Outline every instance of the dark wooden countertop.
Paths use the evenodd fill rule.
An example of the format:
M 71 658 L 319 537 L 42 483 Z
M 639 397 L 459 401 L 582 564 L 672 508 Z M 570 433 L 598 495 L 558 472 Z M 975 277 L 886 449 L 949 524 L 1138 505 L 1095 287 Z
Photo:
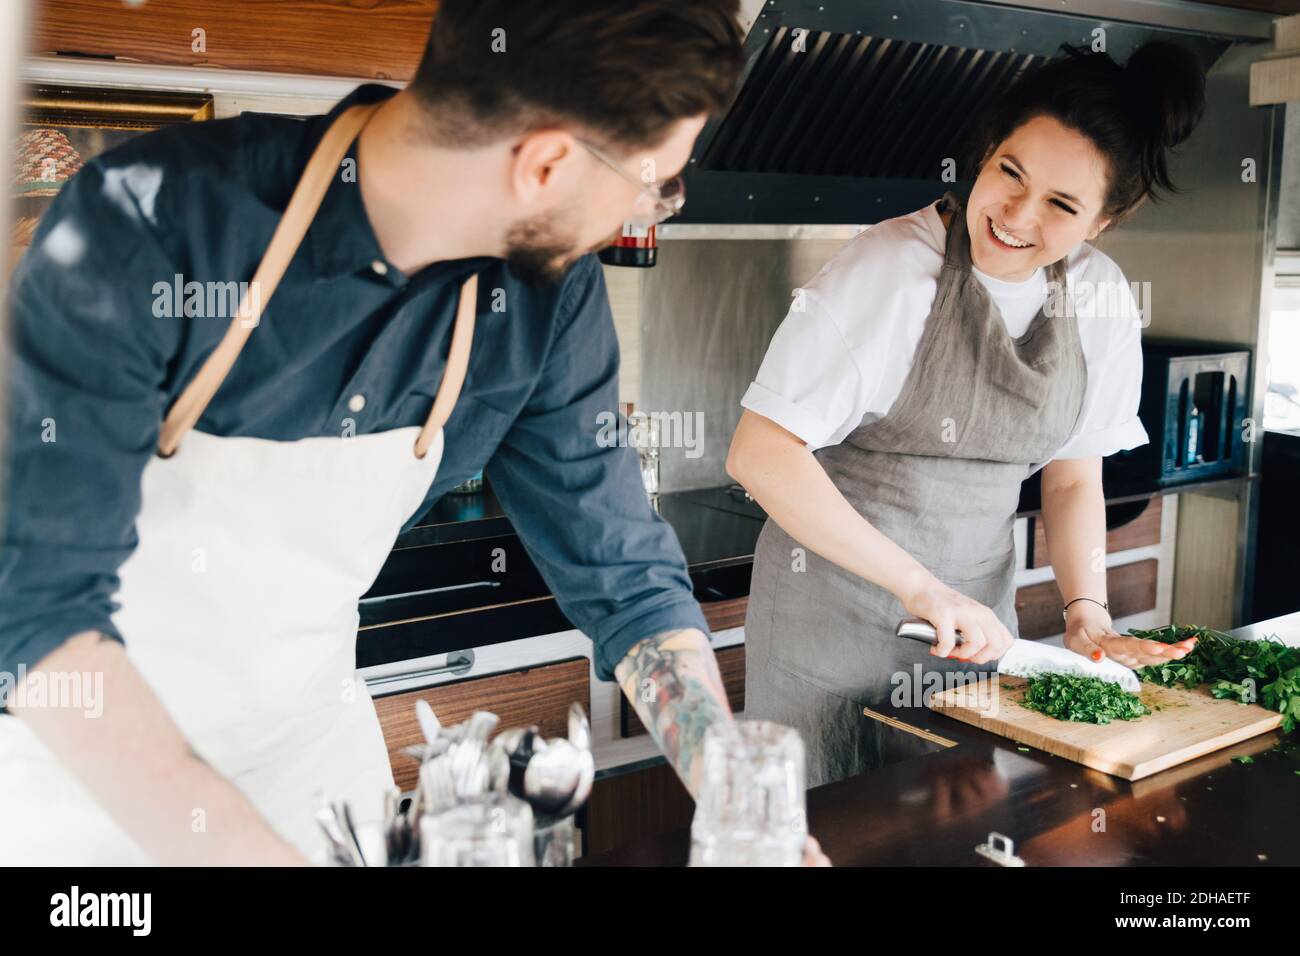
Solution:
M 993 830 L 1010 837 L 1027 865 L 1300 865 L 1300 746 L 1274 731 L 1140 781 L 1127 782 L 1039 751 L 1020 752 L 1015 743 L 936 714 L 923 712 L 897 716 L 953 740 L 955 745 L 908 758 L 861 776 L 815 788 L 807 794 L 809 827 L 835 865 L 991 865 L 973 851 Z M 685 865 L 689 852 L 689 830 L 683 829 L 581 860 L 583 865 Z M 1255 761 L 1247 766 L 1231 760 L 1249 754 Z
M 992 865 L 973 851 L 993 830 L 1014 839 L 1017 854 L 1030 866 L 1253 865 L 1300 865 L 1300 729 L 1288 736 L 1276 730 L 1135 782 L 1124 781 L 1037 750 L 1022 750 L 1012 741 L 923 709 L 890 709 L 884 713 L 904 726 L 885 731 L 891 745 L 890 764 L 864 775 L 815 788 L 807 793 L 809 827 L 835 865 Z M 584 865 L 684 865 L 689 855 L 689 831 L 685 828 L 580 861 Z M 1300 614 L 1241 630 L 1245 637 L 1300 627 Z M 1249 765 L 1232 760 L 1245 754 L 1254 758 Z M 917 731 L 951 743 L 935 742 Z

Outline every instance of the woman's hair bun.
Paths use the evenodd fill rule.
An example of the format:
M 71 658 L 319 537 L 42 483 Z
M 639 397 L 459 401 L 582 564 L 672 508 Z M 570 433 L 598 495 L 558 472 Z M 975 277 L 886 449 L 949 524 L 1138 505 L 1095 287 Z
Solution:
M 1188 138 L 1202 116 L 1205 104 L 1205 76 L 1197 56 L 1187 48 L 1170 42 L 1151 41 L 1138 48 L 1129 58 L 1124 69 L 1125 81 L 1133 92 L 1134 102 L 1145 106 L 1145 118 L 1159 134 L 1158 146 L 1166 148 L 1178 146 Z
M 1122 67 L 1108 52 L 1062 43 L 1058 55 L 1022 73 L 970 129 L 967 154 L 976 172 L 993 150 L 1019 127 L 1038 115 L 1048 116 L 1089 138 L 1106 160 L 1109 167 L 1102 212 L 1112 223 L 1123 219 L 1148 198 L 1156 199 L 1164 192 L 1176 192 L 1169 170 L 1170 151 L 1189 138 L 1205 110 L 1205 76 L 1197 53 L 1169 41 L 1153 40 L 1136 49 Z

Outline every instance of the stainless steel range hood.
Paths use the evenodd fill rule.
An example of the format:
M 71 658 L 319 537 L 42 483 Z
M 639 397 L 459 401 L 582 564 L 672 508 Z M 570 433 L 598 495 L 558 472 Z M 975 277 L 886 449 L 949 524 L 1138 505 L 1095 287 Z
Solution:
M 1233 42 L 1259 42 L 1270 36 L 1268 16 L 1167 0 L 978 3 L 965 0 L 745 0 L 748 61 L 740 90 L 728 113 L 705 127 L 687 169 L 689 201 L 676 224 L 866 224 L 910 212 L 960 183 L 947 178 L 966 124 L 1022 70 L 1052 57 L 1062 42 L 1094 44 L 1099 36 L 1118 59 L 1148 39 L 1171 39 L 1194 50 L 1208 69 Z

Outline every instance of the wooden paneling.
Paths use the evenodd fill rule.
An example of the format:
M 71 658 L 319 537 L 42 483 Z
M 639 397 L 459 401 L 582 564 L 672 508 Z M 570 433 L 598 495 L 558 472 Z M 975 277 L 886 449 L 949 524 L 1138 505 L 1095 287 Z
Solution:
M 715 654 L 729 706 L 734 714 L 744 710 L 745 670 L 745 646 L 742 644 L 717 650 Z M 620 696 L 620 729 L 622 737 L 627 738 L 646 735 L 648 731 L 625 696 Z
M 1107 569 L 1107 584 L 1111 617 L 1115 619 L 1153 609 L 1156 604 L 1158 561 L 1153 558 Z M 1017 589 L 1015 602 L 1021 638 L 1036 639 L 1060 633 L 1064 630 L 1062 619 L 1063 602 L 1055 581 L 1039 583 Z
M 1156 497 L 1151 499 L 1140 515 L 1122 526 L 1108 531 L 1106 538 L 1106 551 L 1110 553 L 1158 544 L 1161 538 L 1162 498 Z M 1050 562 L 1045 531 L 1045 525 L 1041 517 L 1036 517 L 1032 519 L 1033 537 L 1029 566 L 1035 568 L 1048 566 Z
M 1291 55 L 1274 59 L 1261 59 L 1251 65 L 1250 84 L 1250 106 L 1258 106 L 1284 104 L 1290 101 L 1300 100 L 1300 53 L 1292 53 Z
M 735 627 L 743 626 L 747 610 L 748 596 L 736 598 L 701 603 L 701 608 L 711 632 L 715 632 Z
M 1227 630 L 1242 622 L 1235 619 L 1238 581 L 1237 543 L 1241 534 L 1242 508 L 1236 501 L 1193 493 L 1180 495 L 1178 518 L 1178 548 L 1176 553 L 1173 598 L 1173 620 Z
M 585 853 L 598 853 L 617 848 L 641 839 L 690 825 L 694 811 L 694 802 L 672 768 L 664 765 L 648 769 L 614 776 L 596 782 L 584 811 Z
M 420 698 L 427 699 L 442 725 L 462 723 L 476 710 L 487 710 L 500 717 L 499 729 L 537 724 L 543 737 L 567 736 L 567 716 L 570 703 L 577 701 L 590 715 L 589 678 L 589 661 L 584 657 L 521 671 L 466 680 L 379 698 L 375 702 L 397 784 L 405 791 L 414 788 L 417 774 L 417 761 L 400 753 L 403 747 L 424 742 L 415 713 L 415 701 Z
M 38 0 L 30 47 L 34 53 L 72 52 L 122 58 L 145 63 L 403 80 L 411 79 L 422 53 L 438 0 L 241 0 L 237 4 L 206 0 L 152 0 L 138 7 L 107 0 Z M 203 49 L 195 50 L 195 29 L 203 29 Z

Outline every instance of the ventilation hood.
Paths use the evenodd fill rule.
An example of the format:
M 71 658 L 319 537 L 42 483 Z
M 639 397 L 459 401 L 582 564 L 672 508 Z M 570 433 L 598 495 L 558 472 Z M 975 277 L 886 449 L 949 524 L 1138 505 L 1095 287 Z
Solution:
M 664 238 L 690 234 L 691 224 L 868 224 L 915 210 L 950 189 L 963 193 L 968 186 L 945 178 L 967 126 L 1023 70 L 1053 57 L 1062 42 L 1093 45 L 1100 40 L 1118 60 L 1149 39 L 1174 40 L 1194 50 L 1208 69 L 1233 42 L 1261 42 L 1269 36 L 1270 19 L 1265 15 L 1172 0 L 1074 0 L 1041 4 L 1026 0 L 998 4 L 948 0 L 745 0 L 747 62 L 741 87 L 728 112 L 705 126 L 685 171 L 689 198 L 682 215 L 660 228 Z

